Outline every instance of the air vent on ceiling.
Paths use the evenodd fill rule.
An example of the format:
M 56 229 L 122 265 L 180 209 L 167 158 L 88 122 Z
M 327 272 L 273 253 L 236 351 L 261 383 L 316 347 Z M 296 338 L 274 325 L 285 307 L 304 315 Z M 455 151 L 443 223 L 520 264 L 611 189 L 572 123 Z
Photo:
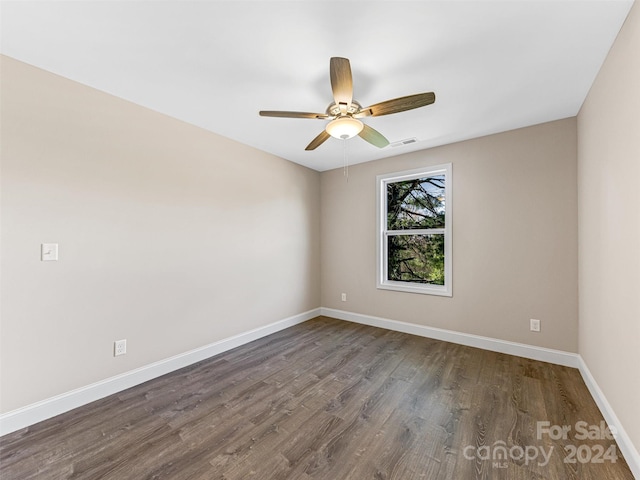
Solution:
M 408 138 L 410 139 L 406 139 L 394 142 L 389 145 L 392 147 L 399 147 L 418 142 L 416 138 Z

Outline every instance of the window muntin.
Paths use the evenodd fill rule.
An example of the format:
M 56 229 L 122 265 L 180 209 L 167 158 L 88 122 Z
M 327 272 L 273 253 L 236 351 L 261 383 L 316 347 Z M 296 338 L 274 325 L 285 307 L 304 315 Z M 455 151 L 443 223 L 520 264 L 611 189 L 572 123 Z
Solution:
M 429 294 L 451 296 L 451 165 L 447 164 L 428 168 L 378 176 L 378 288 Z

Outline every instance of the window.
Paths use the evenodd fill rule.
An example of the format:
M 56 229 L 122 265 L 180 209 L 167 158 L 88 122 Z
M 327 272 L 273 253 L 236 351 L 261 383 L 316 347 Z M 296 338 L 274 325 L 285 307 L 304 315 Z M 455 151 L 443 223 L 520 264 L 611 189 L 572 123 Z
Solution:
M 452 296 L 451 261 L 451 163 L 421 169 L 377 176 L 378 210 L 378 288 L 417 293 Z

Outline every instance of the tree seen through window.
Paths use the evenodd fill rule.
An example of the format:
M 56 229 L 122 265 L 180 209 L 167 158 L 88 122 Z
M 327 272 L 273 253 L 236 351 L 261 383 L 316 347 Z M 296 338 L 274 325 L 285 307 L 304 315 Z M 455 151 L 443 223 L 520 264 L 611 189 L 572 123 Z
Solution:
M 387 279 L 394 281 L 441 285 L 445 285 L 445 244 L 444 231 L 446 219 L 445 198 L 445 176 L 443 174 L 396 182 L 387 183 L 387 229 Z

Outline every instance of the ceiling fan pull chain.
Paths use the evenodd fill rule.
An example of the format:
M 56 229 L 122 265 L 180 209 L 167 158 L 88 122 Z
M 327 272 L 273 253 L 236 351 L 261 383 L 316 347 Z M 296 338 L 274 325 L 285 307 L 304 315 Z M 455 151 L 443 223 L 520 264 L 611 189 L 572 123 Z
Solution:
M 344 138 L 343 140 L 342 138 L 343 146 L 343 175 L 346 179 L 347 184 L 348 183 L 349 171 L 348 156 L 347 147 L 348 149 L 347 143 L 348 143 L 346 138 Z

